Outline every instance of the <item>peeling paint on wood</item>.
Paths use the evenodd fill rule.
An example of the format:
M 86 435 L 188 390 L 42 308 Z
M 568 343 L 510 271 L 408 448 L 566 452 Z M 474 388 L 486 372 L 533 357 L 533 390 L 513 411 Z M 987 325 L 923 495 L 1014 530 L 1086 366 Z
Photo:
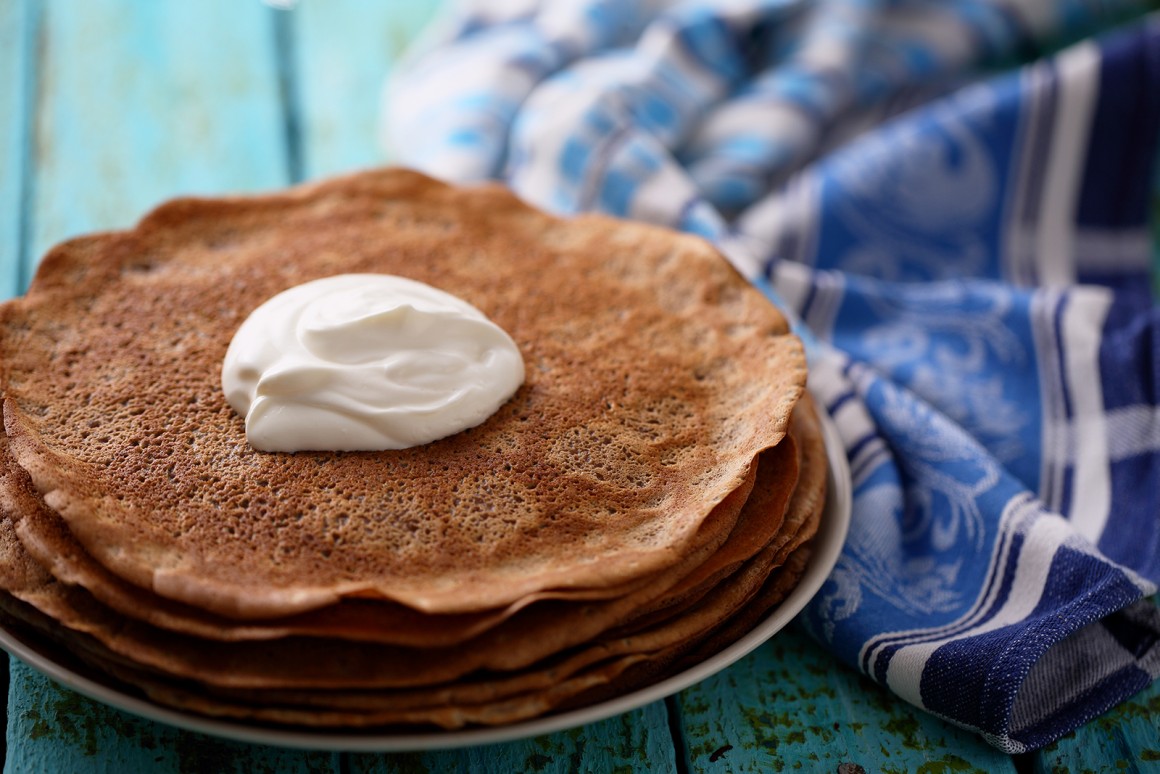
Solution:
M 339 772 L 339 756 L 326 752 L 304 752 L 235 742 L 183 731 L 102 705 L 59 685 L 19 661 L 13 660 L 9 712 L 9 753 L 4 770 L 8 773 L 112 771 L 116 772 L 236 772 L 240 774 L 278 774 L 282 772 Z
M 663 702 L 656 702 L 636 711 L 568 731 L 514 742 L 475 748 L 402 754 L 360 754 L 350 756 L 350 774 L 442 774 L 446 772 L 459 772 L 463 774 L 567 774 L 571 772 L 599 772 L 607 774 L 630 774 L 641 771 L 673 772 L 678 769 Z
M 1030 770 L 1037 773 L 1053 772 L 1116 771 L 1138 772 L 1160 771 L 1160 681 L 1153 684 L 1126 702 L 1031 756 Z
M 794 626 L 730 669 L 684 692 L 679 698 L 690 771 L 729 772 L 835 771 L 845 765 L 845 771 L 906 772 L 1015 772 L 1011 759 L 975 736 L 919 711 L 834 661 Z M 734 747 L 726 757 L 710 760 L 725 739 Z

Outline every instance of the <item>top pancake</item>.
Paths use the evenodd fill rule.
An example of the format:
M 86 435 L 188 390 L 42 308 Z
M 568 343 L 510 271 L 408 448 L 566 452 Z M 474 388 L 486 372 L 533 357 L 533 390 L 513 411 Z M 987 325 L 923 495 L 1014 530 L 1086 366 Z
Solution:
M 133 230 L 65 242 L 47 255 L 28 294 L 0 309 L 5 421 L 13 455 L 89 554 L 121 576 L 159 594 L 230 617 L 272 617 L 317 608 L 347 596 L 382 597 L 428 612 L 467 612 L 500 607 L 547 588 L 612 587 L 676 564 L 706 515 L 745 479 L 757 453 L 780 442 L 805 380 L 804 354 L 781 315 L 705 242 L 666 230 L 593 216 L 564 221 L 531 209 L 497 186 L 460 190 L 411 172 L 386 169 L 252 199 L 176 200 L 151 213 Z M 512 399 L 481 426 L 424 446 L 389 452 L 275 454 L 256 452 L 246 444 L 243 422 L 226 403 L 219 384 L 220 363 L 235 329 L 255 307 L 277 292 L 312 279 L 351 271 L 396 274 L 427 282 L 473 303 L 514 337 L 526 362 L 528 379 Z

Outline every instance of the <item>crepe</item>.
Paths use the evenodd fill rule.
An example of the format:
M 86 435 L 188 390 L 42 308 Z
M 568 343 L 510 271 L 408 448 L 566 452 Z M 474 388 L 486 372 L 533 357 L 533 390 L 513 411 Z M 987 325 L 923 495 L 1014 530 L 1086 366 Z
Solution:
M 754 592 L 784 552 L 786 543 L 779 531 L 769 535 L 758 556 L 745 562 L 745 571 L 730 575 L 707 594 L 707 600 L 669 606 L 667 618 L 648 617 L 631 619 L 624 627 L 593 639 L 586 637 L 580 649 L 531 664 L 529 669 L 483 679 L 473 678 L 449 684 L 421 683 L 411 690 L 365 692 L 377 679 L 372 674 L 348 687 L 359 690 L 333 693 L 324 685 L 312 692 L 269 689 L 246 694 L 244 683 L 231 692 L 228 687 L 273 663 L 274 667 L 264 675 L 283 673 L 286 685 L 301 681 L 301 671 L 320 661 L 342 673 L 353 652 L 333 643 L 320 642 L 317 648 L 296 639 L 285 647 L 234 649 L 169 637 L 141 625 L 128 625 L 77 589 L 63 587 L 37 563 L 28 559 L 9 521 L 0 521 L 0 565 L 10 573 L 0 579 L 5 587 L 57 621 L 94 636 L 99 643 L 88 648 L 101 654 L 106 670 L 120 675 L 135 671 L 155 675 L 148 680 L 151 695 L 189 707 L 212 707 L 237 701 L 261 704 L 268 709 L 257 711 L 229 709 L 227 714 L 272 719 L 309 718 L 308 706 L 327 708 L 327 723 L 343 718 L 355 724 L 428 720 L 442 725 L 486 717 L 515 718 L 511 696 L 535 692 L 535 700 L 520 705 L 519 716 L 547 700 L 553 705 L 615 678 L 622 670 L 645 661 L 656 667 L 674 660 L 678 644 L 683 651 L 696 646 L 698 639 L 731 617 Z M 825 463 L 820 434 L 809 434 L 815 422 L 805 406 L 794 413 L 793 429 L 803 431 L 803 486 L 795 487 L 785 518 L 772 519 L 793 529 L 788 541 L 796 543 L 813 534 L 822 506 L 815 482 L 825 477 Z M 160 675 L 201 678 L 228 688 L 209 691 L 210 698 L 192 699 L 184 688 L 168 686 Z M 226 680 L 184 671 L 184 665 L 198 658 L 229 674 Z M 741 631 L 729 630 L 740 637 L 766 609 L 755 608 L 729 622 L 732 627 L 745 620 Z M 392 661 L 399 653 L 398 649 L 357 649 Z M 769 498 L 751 495 L 745 506 L 752 511 Z M 159 657 L 158 653 L 176 656 L 178 668 Z M 480 705 L 502 703 L 502 713 Z M 70 645 L 77 645 L 77 637 L 65 635 Z M 445 656 L 449 661 L 459 659 L 453 650 Z M 360 716 L 352 719 L 343 713 L 348 710 Z M 316 683 L 320 672 L 316 669 L 310 679 Z M 294 652 L 312 649 L 310 657 Z M 474 707 L 464 715 L 461 704 Z
M 757 556 L 745 562 L 743 571 L 728 575 L 701 599 L 669 606 L 671 615 L 658 621 L 652 615 L 630 620 L 624 627 L 584 641 L 580 647 L 503 674 L 486 671 L 446 683 L 419 684 L 409 689 L 366 690 L 376 679 L 360 680 L 343 691 L 229 688 L 254 666 L 246 661 L 275 662 L 274 671 L 299 682 L 297 671 L 328 659 L 344 672 L 351 653 L 322 641 L 316 649 L 295 641 L 287 643 L 291 654 L 247 648 L 250 659 L 211 648 L 204 660 L 229 676 L 223 688 L 213 688 L 171 672 L 170 665 L 146 655 L 145 663 L 126 655 L 125 642 L 136 643 L 163 653 L 175 648 L 182 660 L 204 651 L 204 644 L 188 639 L 166 639 L 105 611 L 81 590 L 63 586 L 25 553 L 9 520 L 0 523 L 0 584 L 53 617 L 36 616 L 36 610 L 25 610 L 21 617 L 110 675 L 129 681 L 156 701 L 182 709 L 235 718 L 294 725 L 355 728 L 403 723 L 455 728 L 465 725 L 514 722 L 563 706 L 574 706 L 659 679 L 688 663 L 687 653 L 702 653 L 708 636 L 717 648 L 744 634 L 790 587 L 804 565 L 805 552 L 793 551 L 789 558 L 790 570 L 777 574 L 783 580 L 760 593 L 754 603 L 747 604 L 788 544 L 783 529 L 775 530 Z M 825 457 L 807 402 L 794 413 L 793 432 L 801 434 L 803 486 L 795 486 L 785 517 L 768 512 L 769 495 L 763 492 L 748 496 L 742 511 L 758 511 L 791 530 L 788 543 L 798 544 L 802 535 L 812 536 L 823 504 L 814 482 L 825 477 Z M 753 530 L 742 525 L 719 550 L 733 540 L 751 550 Z M 398 649 L 378 649 L 378 655 L 392 660 Z M 780 448 L 797 456 L 792 439 Z M 556 623 L 568 625 L 572 618 L 562 613 Z M 59 625 L 74 626 L 78 620 L 84 623 L 74 632 Z M 710 560 L 696 569 L 721 564 Z M 454 650 L 444 658 L 459 659 Z M 6 479 L 20 472 L 8 469 Z
M 144 690 L 151 699 L 174 707 L 218 716 L 320 727 L 361 727 L 388 724 L 430 724 L 449 729 L 465 725 L 507 723 L 536 716 L 559 705 L 576 706 L 640 687 L 706 657 L 741 636 L 791 589 L 804 570 L 809 550 L 794 551 L 787 566 L 774 575 L 751 603 L 750 599 L 771 569 L 768 561 L 750 560 L 745 571 L 731 577 L 688 613 L 631 635 L 602 637 L 581 650 L 526 671 L 404 691 L 234 691 L 205 688 L 143 668 L 107 649 L 99 642 L 80 634 L 66 635 L 62 640 L 69 649 L 103 671 Z M 8 604 L 2 606 L 43 632 L 61 638 L 61 630 L 48 618 L 29 609 L 21 610 Z M 798 496 L 791 508 L 794 512 L 818 503 L 814 498 Z M 816 507 L 798 521 L 815 521 L 820 511 Z M 0 545 L 12 545 L 0 528 Z
M 0 509 L 13 523 L 24 549 L 57 580 L 67 585 L 82 587 L 112 611 L 167 630 L 213 640 L 230 641 L 273 639 L 295 635 L 306 635 L 421 647 L 449 647 L 483 634 L 533 603 L 550 600 L 591 601 L 610 599 L 607 605 L 591 604 L 582 608 L 592 624 L 602 617 L 615 624 L 636 604 L 670 597 L 666 588 L 674 583 L 685 583 L 701 559 L 720 561 L 723 556 L 749 557 L 733 530 L 744 508 L 749 509 L 745 521 L 772 530 L 780 522 L 785 503 L 766 497 L 752 503 L 747 499 L 757 478 L 757 469 L 717 506 L 690 543 L 681 562 L 665 570 L 662 577 L 650 576 L 630 585 L 592 589 L 552 589 L 527 596 L 503 608 L 475 613 L 432 615 L 380 600 L 347 599 L 329 606 L 293 616 L 255 621 L 237 621 L 161 597 L 118 578 L 82 550 L 60 518 L 40 500 L 26 473 L 11 460 L 6 436 L 0 431 Z M 792 475 L 782 486 L 792 486 L 797 467 L 786 470 L 778 463 L 780 446 L 773 449 L 764 479 Z
M 170 707 L 253 722 L 325 728 L 439 727 L 509 723 L 608 697 L 672 674 L 741 637 L 793 588 L 804 569 L 824 504 L 827 462 L 816 410 L 804 390 L 805 356 L 782 316 L 704 241 L 664 230 L 595 216 L 562 221 L 531 209 L 497 186 L 461 190 L 403 170 L 381 170 L 253 198 L 170 201 L 129 231 L 80 238 L 47 255 L 27 296 L 0 307 L 0 378 L 5 423 L 0 438 L 0 610 L 99 673 Z M 447 439 L 401 451 L 266 453 L 253 451 L 217 380 L 231 334 L 251 310 L 282 289 L 334 273 L 392 273 L 426 282 L 471 302 L 512 335 L 526 363 L 527 381 L 490 420 Z
M 390 599 L 425 612 L 455 613 L 497 608 L 544 589 L 621 585 L 675 563 L 712 508 L 744 480 L 757 453 L 780 442 L 806 377 L 801 345 L 779 313 L 702 240 L 657 228 L 597 217 L 560 220 L 531 209 L 498 186 L 458 190 L 412 172 L 387 169 L 246 200 L 177 200 L 151 213 L 132 231 L 86 237 L 60 245 L 46 256 L 27 296 L 0 309 L 5 420 L 14 456 L 87 552 L 129 582 L 220 615 L 251 618 L 285 616 L 354 596 Z M 251 450 L 216 381 L 233 330 L 256 305 L 290 285 L 341 272 L 390 272 L 433 284 L 472 303 L 512 335 L 527 363 L 527 381 L 512 399 L 481 426 L 431 444 L 397 452 L 268 454 Z
M 469 723 L 495 724 L 512 722 L 534 716 L 587 691 L 616 679 L 628 668 L 643 663 L 667 665 L 736 612 L 755 594 L 771 569 L 767 561 L 751 560 L 744 569 L 721 585 L 684 615 L 630 636 L 601 639 L 569 657 L 538 669 L 507 676 L 405 691 L 353 692 L 260 691 L 256 692 L 208 690 L 142 667 L 106 647 L 101 641 L 75 633 L 62 637 L 49 618 L 33 610 L 4 605 L 6 610 L 68 645 L 70 650 L 104 671 L 143 689 L 149 697 L 168 705 L 214 715 L 303 725 L 360 727 L 387 724 L 432 724 L 445 728 L 457 728 Z
M 179 635 L 127 618 L 102 604 L 84 589 L 63 584 L 42 568 L 19 585 L 10 582 L 6 587 L 11 593 L 72 630 L 89 634 L 115 653 L 160 672 L 222 686 L 241 687 L 380 687 L 421 685 L 452 680 L 477 669 L 510 670 L 522 668 L 569 647 L 587 641 L 614 626 L 628 623 L 641 606 L 663 598 L 666 591 L 715 552 L 729 532 L 716 523 L 734 524 L 738 514 L 719 509 L 720 519 L 705 524 L 715 536 L 697 551 L 686 556 L 674 573 L 659 574 L 643 589 L 607 602 L 567 602 L 548 600 L 523 609 L 499 625 L 476 636 L 467 648 L 425 647 L 421 649 L 295 636 L 269 641 L 226 643 Z M 17 566 L 35 565 L 21 545 L 17 545 L 3 562 Z M 7 521 L 3 528 L 15 531 Z

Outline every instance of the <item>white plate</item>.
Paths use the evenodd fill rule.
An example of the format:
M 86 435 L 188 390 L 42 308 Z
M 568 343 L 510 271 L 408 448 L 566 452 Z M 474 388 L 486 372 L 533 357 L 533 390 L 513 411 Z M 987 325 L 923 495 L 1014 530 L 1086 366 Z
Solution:
M 211 718 L 164 707 L 96 680 L 54 660 L 51 651 L 35 641 L 0 627 L 0 647 L 62 684 L 86 696 L 139 716 L 189 730 L 241 741 L 307 749 L 376 752 L 444 749 L 516 740 L 584 725 L 627 712 L 668 696 L 708 678 L 747 655 L 785 627 L 818 591 L 838 559 L 849 526 L 851 503 L 851 480 L 842 444 L 830 419 L 822 417 L 829 459 L 827 504 L 815 542 L 814 554 L 799 584 L 766 619 L 742 638 L 710 658 L 663 681 L 625 695 L 576 710 L 504 726 L 459 731 L 400 734 L 349 731 L 317 732 L 252 725 L 244 722 Z

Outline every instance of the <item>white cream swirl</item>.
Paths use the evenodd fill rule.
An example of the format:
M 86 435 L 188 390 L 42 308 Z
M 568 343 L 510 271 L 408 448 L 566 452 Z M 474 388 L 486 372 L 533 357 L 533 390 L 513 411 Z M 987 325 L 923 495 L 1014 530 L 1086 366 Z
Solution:
M 309 450 L 346 451 L 400 449 L 430 442 L 481 424 L 513 395 L 525 378 L 524 363 L 514 340 L 474 306 L 441 290 L 411 279 L 381 274 L 344 274 L 316 280 L 285 290 L 259 306 L 237 330 L 224 358 L 221 381 L 228 402 L 245 420 L 247 440 L 257 450 L 290 452 Z

